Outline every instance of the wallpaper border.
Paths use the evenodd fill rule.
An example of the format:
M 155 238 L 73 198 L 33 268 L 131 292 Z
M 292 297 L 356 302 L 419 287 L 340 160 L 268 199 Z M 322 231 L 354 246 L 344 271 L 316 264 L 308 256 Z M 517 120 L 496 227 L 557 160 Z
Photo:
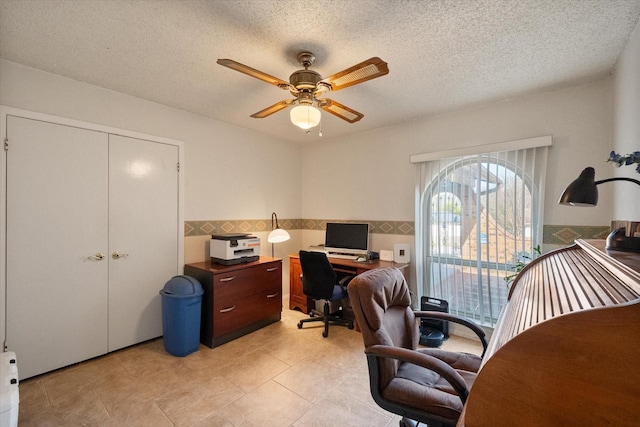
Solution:
M 577 239 L 605 239 L 611 231 L 610 226 L 586 226 L 564 225 L 543 225 L 543 244 L 549 244 L 564 245 L 571 244 Z
M 184 228 L 185 237 L 227 233 L 241 233 L 266 232 L 271 230 L 271 219 L 243 219 L 239 220 L 217 220 L 185 221 Z M 327 222 L 369 222 L 371 233 L 375 234 L 398 235 L 413 235 L 415 230 L 413 221 L 383 221 L 357 220 L 351 221 L 324 219 L 278 219 L 280 227 L 286 230 L 325 230 Z M 588 239 L 605 239 L 610 231 L 610 226 L 549 225 L 543 225 L 543 244 L 565 245 L 573 243 L 577 238 Z
M 382 221 L 356 220 L 350 221 L 326 219 L 280 219 L 279 217 L 278 222 L 281 228 L 288 230 L 325 230 L 327 222 L 364 222 L 369 223 L 371 233 L 376 234 L 403 235 L 414 235 L 414 221 Z M 254 220 L 216 220 L 194 221 L 185 221 L 185 237 L 203 235 L 226 233 L 236 233 L 266 232 L 271 230 L 271 219 L 256 219 Z

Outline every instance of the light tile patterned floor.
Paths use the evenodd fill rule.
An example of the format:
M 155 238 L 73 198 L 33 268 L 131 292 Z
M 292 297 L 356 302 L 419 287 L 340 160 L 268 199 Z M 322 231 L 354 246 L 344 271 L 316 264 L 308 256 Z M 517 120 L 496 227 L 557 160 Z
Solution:
M 296 325 L 299 319 L 307 316 L 284 308 L 282 321 L 214 349 L 201 345 L 199 351 L 183 358 L 172 356 L 164 351 L 162 339 L 154 340 L 64 369 L 23 381 L 20 385 L 19 427 L 38 426 L 184 426 L 207 427 L 256 426 L 278 427 L 379 426 L 396 426 L 400 418 L 379 408 L 370 396 L 367 369 L 360 332 L 338 326 L 331 327 L 328 338 L 321 338 L 321 324 L 310 324 L 299 330 Z M 481 348 L 478 342 L 452 336 L 442 348 L 480 354 Z

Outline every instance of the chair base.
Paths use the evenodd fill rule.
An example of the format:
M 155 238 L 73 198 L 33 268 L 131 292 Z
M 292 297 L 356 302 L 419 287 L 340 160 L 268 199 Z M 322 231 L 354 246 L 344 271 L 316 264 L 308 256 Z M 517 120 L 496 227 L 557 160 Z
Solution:
M 404 417 L 400 420 L 399 425 L 399 427 L 429 427 L 427 424 L 420 422 Z
M 315 310 L 311 310 L 310 314 L 312 317 L 305 319 L 300 320 L 297 325 L 300 330 L 304 323 L 317 322 L 324 322 L 324 330 L 322 335 L 324 338 L 328 337 L 329 324 L 331 323 L 339 325 L 348 327 L 350 329 L 354 329 L 354 324 L 352 320 L 344 319 L 343 318 L 329 313 L 329 301 L 325 299 L 324 304 L 324 313 L 321 313 Z

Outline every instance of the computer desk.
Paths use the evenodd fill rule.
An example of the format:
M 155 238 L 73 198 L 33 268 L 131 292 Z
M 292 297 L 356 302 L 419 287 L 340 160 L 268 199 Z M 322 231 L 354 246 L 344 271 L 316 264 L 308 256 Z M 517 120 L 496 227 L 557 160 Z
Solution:
M 290 282 L 290 291 L 289 308 L 293 310 L 298 310 L 307 313 L 315 306 L 313 300 L 309 298 L 303 293 L 303 289 L 301 276 L 302 272 L 298 254 L 293 254 L 289 256 Z M 409 263 L 399 263 L 388 261 L 373 260 L 361 262 L 348 259 L 329 257 L 329 260 L 336 272 L 357 275 L 368 270 L 383 267 L 395 267 L 401 270 L 407 281 L 409 280 Z

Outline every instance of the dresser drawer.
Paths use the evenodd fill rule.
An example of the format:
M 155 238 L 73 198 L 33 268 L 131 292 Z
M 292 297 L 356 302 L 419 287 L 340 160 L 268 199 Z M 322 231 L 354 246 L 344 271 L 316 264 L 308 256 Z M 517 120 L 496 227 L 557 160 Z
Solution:
M 282 308 L 282 297 L 280 289 L 272 289 L 269 293 L 265 292 L 260 294 L 249 295 L 235 301 L 235 303 L 227 306 L 219 306 L 215 305 L 213 317 L 213 334 L 215 338 L 260 321 L 265 318 L 279 315 Z
M 215 308 L 221 308 L 220 304 L 228 306 L 233 305 L 240 299 L 245 298 L 250 295 L 259 294 L 264 294 L 275 289 L 281 289 L 282 277 L 282 271 L 280 261 L 275 263 L 268 263 L 244 269 L 214 275 L 214 305 L 217 304 Z

